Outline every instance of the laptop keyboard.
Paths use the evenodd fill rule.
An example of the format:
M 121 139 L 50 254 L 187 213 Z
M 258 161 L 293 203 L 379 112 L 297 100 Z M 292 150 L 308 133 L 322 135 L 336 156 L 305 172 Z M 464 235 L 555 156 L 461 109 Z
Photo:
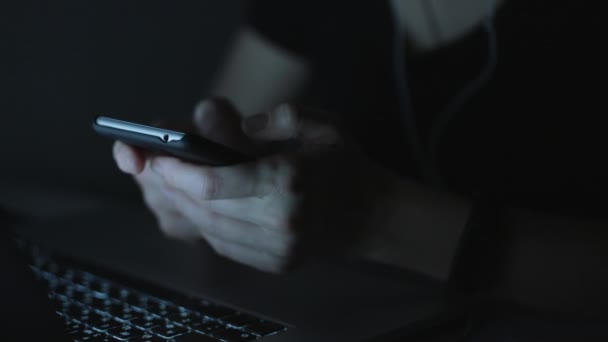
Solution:
M 34 255 L 32 269 L 38 278 L 44 281 L 48 287 L 49 295 L 58 315 L 65 319 L 66 331 L 74 341 L 176 341 L 220 341 L 231 342 L 256 340 L 285 331 L 285 326 L 202 299 L 183 296 L 178 302 L 170 298 L 163 298 L 120 285 L 110 280 L 82 270 L 58 263 L 43 255 Z

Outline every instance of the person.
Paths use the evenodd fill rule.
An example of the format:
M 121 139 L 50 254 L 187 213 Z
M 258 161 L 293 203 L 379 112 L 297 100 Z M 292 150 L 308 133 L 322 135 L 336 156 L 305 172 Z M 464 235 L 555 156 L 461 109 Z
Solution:
M 608 279 L 599 266 L 606 259 L 607 223 L 604 205 L 592 197 L 606 192 L 605 169 L 600 160 L 607 138 L 595 131 L 600 89 L 589 86 L 596 77 L 599 24 L 591 2 L 497 1 L 495 17 L 484 0 L 466 2 L 400 0 L 391 2 L 296 2 L 260 1 L 253 5 L 251 19 L 238 35 L 210 97 L 196 105 L 191 125 L 201 135 L 258 158 L 254 162 L 220 167 L 195 165 L 167 156 L 153 156 L 118 141 L 112 151 L 119 169 L 133 176 L 164 233 L 178 239 L 205 239 L 218 254 L 264 271 L 282 272 L 310 254 L 351 254 L 412 269 L 444 281 L 451 278 L 470 237 L 473 215 L 482 222 L 473 235 L 482 233 L 481 251 L 469 258 L 488 261 L 480 273 L 495 271 L 493 289 L 529 306 L 558 311 L 602 312 L 607 297 L 601 293 Z M 400 97 L 408 97 L 422 142 L 432 141 L 434 123 L 442 109 L 489 61 L 488 36 L 482 27 L 492 15 L 498 46 L 498 60 L 490 78 L 456 112 L 437 143 L 437 169 L 441 171 L 441 184 L 429 180 L 401 122 Z M 398 75 L 392 66 L 393 42 L 403 36 L 407 75 Z M 406 76 L 410 94 L 401 94 L 392 79 Z

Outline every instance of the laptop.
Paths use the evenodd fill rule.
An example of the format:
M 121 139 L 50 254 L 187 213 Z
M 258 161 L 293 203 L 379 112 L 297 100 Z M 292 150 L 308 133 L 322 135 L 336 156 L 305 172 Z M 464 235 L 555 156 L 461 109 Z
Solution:
M 121 207 L 89 212 L 65 218 L 13 225 L 17 239 L 0 236 L 4 255 L 0 261 L 0 267 L 5 271 L 2 296 L 11 297 L 3 306 L 3 323 L 6 340 L 28 340 L 41 334 L 44 341 L 270 341 L 401 341 L 426 329 L 451 322 L 453 317 L 443 298 L 441 285 L 419 275 L 384 265 L 345 258 L 311 260 L 287 274 L 277 275 L 260 272 L 218 256 L 205 244 L 186 243 L 168 239 L 159 233 L 153 217 L 142 207 L 128 208 Z

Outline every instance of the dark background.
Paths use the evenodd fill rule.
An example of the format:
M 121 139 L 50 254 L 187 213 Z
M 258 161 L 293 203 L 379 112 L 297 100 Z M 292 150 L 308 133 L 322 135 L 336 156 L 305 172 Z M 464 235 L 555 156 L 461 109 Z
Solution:
M 1 46 L 0 101 L 2 155 L 0 160 L 0 204 L 22 210 L 48 214 L 47 203 L 61 201 L 61 193 L 90 193 L 111 199 L 137 200 L 137 189 L 131 180 L 117 171 L 111 157 L 111 142 L 96 136 L 91 128 L 91 121 L 95 115 L 104 113 L 144 122 L 166 117 L 189 116 L 197 100 L 204 96 L 243 16 L 243 3 L 237 0 L 172 2 L 170 7 L 165 1 L 81 1 L 76 0 L 42 1 L 26 0 L 0 4 L 0 30 L 6 35 Z
M 99 1 L 66 0 L 46 1 L 21 0 L 0 3 L 0 147 L 0 205 L 34 216 L 55 216 L 77 209 L 97 205 L 93 198 L 141 203 L 135 183 L 116 169 L 111 154 L 111 142 L 95 135 L 90 125 L 95 115 L 103 113 L 143 122 L 169 117 L 188 116 L 197 100 L 205 96 L 237 27 L 243 20 L 245 3 L 238 0 L 209 1 L 195 0 L 170 2 L 154 0 L 144 1 L 113 0 Z M 547 74 L 559 76 L 555 87 L 563 87 L 563 53 L 555 57 L 560 68 L 545 67 Z M 569 45 L 559 41 L 556 45 L 572 47 L 571 42 L 584 41 L 574 33 Z M 585 198 L 572 196 L 573 201 L 584 203 Z M 553 42 L 542 41 L 549 52 Z M 586 78 L 577 66 L 572 72 Z M 551 92 L 546 92 L 553 98 L 565 100 Z M 535 45 L 542 40 L 530 39 Z M 561 27 L 562 21 L 555 21 L 555 25 Z M 530 170 L 525 163 L 524 174 Z M 532 62 L 533 71 L 539 71 Z M 579 59 L 586 61 L 587 55 Z

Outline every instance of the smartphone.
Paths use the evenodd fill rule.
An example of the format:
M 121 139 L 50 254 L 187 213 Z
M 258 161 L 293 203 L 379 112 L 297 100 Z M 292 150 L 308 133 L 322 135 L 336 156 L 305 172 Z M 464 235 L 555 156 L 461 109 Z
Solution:
M 229 165 L 247 161 L 252 159 L 239 152 L 194 134 L 135 123 L 103 116 L 97 116 L 93 122 L 93 128 L 99 134 L 111 139 L 120 141 L 155 153 L 171 155 L 179 158 L 185 161 L 204 165 L 219 166 Z

